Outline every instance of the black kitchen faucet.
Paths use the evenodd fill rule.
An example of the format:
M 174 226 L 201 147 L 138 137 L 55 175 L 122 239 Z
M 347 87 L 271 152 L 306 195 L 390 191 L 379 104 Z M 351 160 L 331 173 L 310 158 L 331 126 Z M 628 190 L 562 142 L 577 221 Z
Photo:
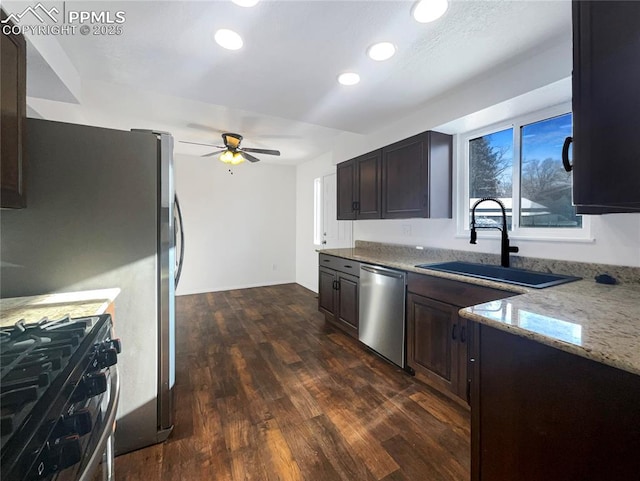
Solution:
M 511 247 L 508 236 L 505 207 L 502 202 L 494 198 L 486 197 L 488 198 L 482 198 L 474 204 L 471 210 L 471 223 L 470 244 L 476 244 L 477 238 L 476 228 L 492 229 L 490 228 L 501 230 L 501 267 L 509 267 L 509 253 L 516 253 L 520 250 L 515 246 Z M 478 205 L 486 201 L 493 201 L 499 204 L 502 212 L 502 228 L 495 226 L 480 226 L 476 227 L 475 216 L 475 211 Z

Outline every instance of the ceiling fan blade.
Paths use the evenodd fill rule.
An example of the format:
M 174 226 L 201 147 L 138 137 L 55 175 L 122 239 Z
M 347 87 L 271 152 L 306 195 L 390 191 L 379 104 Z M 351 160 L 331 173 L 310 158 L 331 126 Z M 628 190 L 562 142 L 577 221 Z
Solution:
M 187 141 L 181 141 L 181 140 L 178 142 L 183 143 L 197 145 L 212 147 L 223 148 L 225 147 L 214 145 L 216 144 L 210 144 L 202 143 Z
M 226 149 L 222 150 L 216 151 L 206 154 L 205 154 L 200 157 L 210 157 L 221 153 L 225 151 Z
M 280 151 L 276 150 L 265 149 L 255 148 L 246 148 L 242 147 L 240 150 L 244 152 L 249 152 L 280 156 Z
M 244 157 L 249 161 L 254 163 L 259 161 L 261 160 L 245 152 L 242 152 L 243 157 Z

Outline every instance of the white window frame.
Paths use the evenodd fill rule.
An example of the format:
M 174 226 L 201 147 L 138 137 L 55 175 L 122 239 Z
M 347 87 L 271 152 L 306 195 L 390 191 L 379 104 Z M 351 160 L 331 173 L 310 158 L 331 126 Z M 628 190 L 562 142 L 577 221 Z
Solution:
M 521 142 L 520 135 L 521 127 L 530 124 L 572 112 L 571 103 L 566 102 L 561 104 L 519 116 L 472 131 L 457 135 L 457 170 L 459 174 L 457 178 L 457 204 L 456 208 L 457 228 L 457 237 L 469 237 L 470 214 L 469 209 L 470 202 L 469 193 L 469 141 L 479 137 L 511 128 L 513 132 L 513 153 L 514 157 L 512 194 L 513 198 L 512 217 L 512 228 L 509 232 L 509 238 L 516 240 L 530 240 L 556 242 L 594 242 L 591 229 L 590 215 L 582 215 L 582 228 L 542 228 L 520 227 L 520 196 Z M 500 234 L 496 231 L 479 229 L 478 238 L 499 238 Z

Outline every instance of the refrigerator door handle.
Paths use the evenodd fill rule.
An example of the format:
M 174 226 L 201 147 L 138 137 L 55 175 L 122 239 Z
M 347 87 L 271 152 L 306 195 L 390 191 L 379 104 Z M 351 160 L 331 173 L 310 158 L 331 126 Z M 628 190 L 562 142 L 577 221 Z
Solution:
M 179 244 L 180 248 L 177 257 L 177 264 L 175 274 L 175 287 L 177 288 L 180 279 L 184 258 L 184 239 L 183 220 L 180 206 L 177 194 L 175 194 L 174 203 L 175 210 L 174 211 L 176 215 L 174 225 L 174 246 L 177 245 L 178 238 L 177 236 L 179 232 Z

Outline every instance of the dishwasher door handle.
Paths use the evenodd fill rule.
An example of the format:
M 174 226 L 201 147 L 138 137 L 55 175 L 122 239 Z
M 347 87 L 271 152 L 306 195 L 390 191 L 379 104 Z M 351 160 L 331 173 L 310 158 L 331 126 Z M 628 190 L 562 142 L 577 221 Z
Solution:
M 361 270 L 375 274 L 382 275 L 399 279 L 404 279 L 405 277 L 404 273 L 384 268 L 377 267 L 366 265 L 361 265 Z

